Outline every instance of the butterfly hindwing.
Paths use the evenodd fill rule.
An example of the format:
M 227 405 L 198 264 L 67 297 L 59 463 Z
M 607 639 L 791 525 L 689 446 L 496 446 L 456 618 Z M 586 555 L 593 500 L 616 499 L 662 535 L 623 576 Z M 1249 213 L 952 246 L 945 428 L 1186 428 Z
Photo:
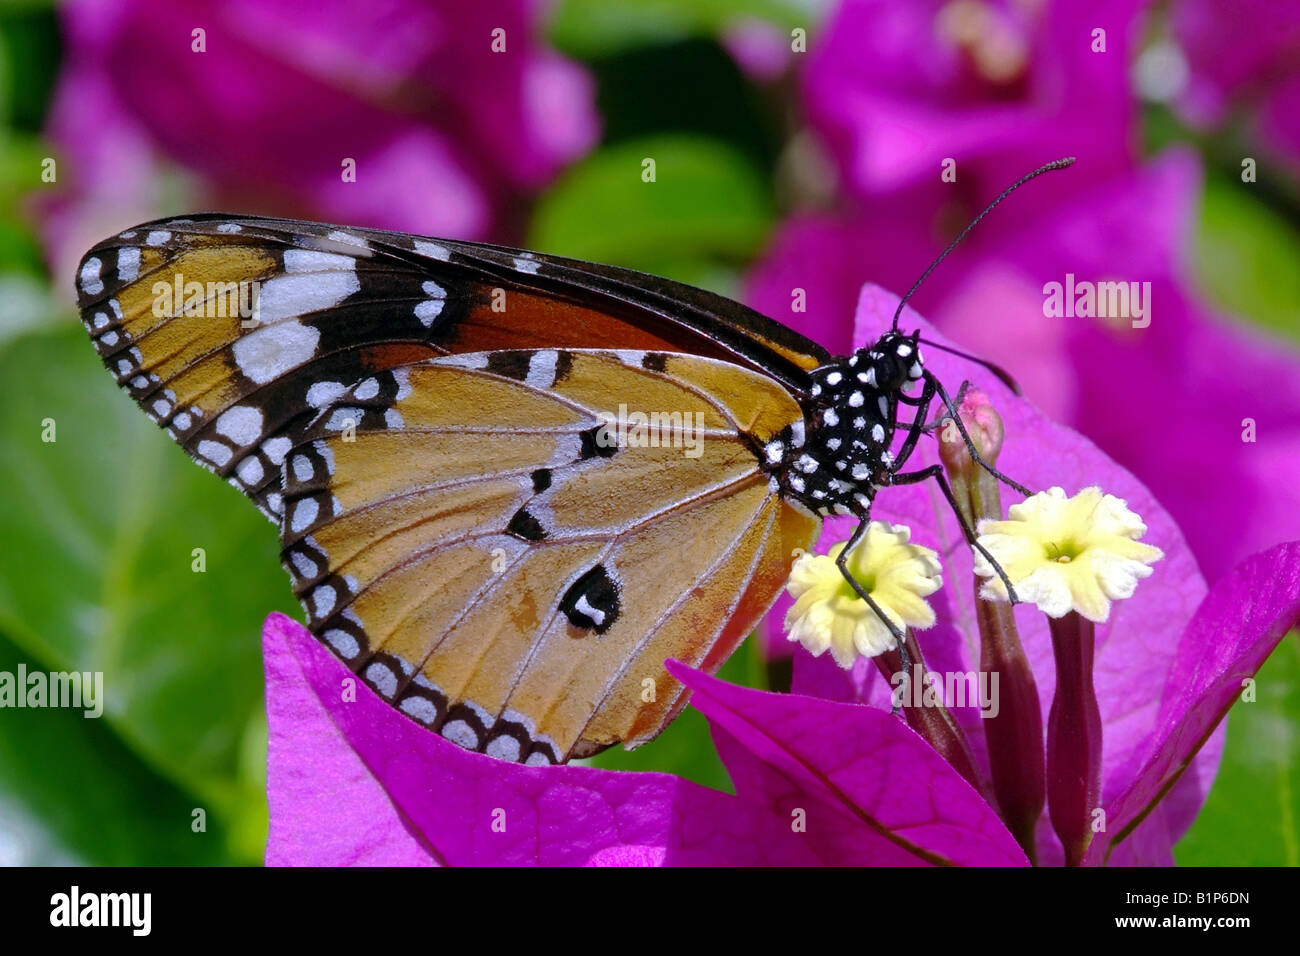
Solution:
M 713 671 L 768 608 L 784 582 L 791 551 L 812 543 L 819 522 L 777 496 L 755 450 L 801 417 L 799 406 L 772 380 L 731 363 L 681 354 L 549 349 L 466 354 L 429 360 L 379 373 L 337 397 L 286 460 L 282 535 L 286 563 L 314 631 L 397 708 L 463 746 L 523 762 L 556 762 L 596 751 L 621 740 L 634 745 L 655 736 L 683 704 L 682 690 L 663 667 L 669 656 Z M 657 432 L 637 431 L 637 413 L 665 415 Z

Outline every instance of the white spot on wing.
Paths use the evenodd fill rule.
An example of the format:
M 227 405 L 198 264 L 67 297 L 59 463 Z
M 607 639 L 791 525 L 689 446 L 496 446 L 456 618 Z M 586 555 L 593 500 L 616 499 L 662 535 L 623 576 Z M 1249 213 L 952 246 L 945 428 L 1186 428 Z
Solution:
M 292 320 L 260 328 L 239 339 L 231 349 L 239 370 L 256 384 L 264 384 L 283 375 L 293 368 L 309 360 L 314 353 L 320 338 L 320 330 Z M 274 279 L 263 287 L 263 302 L 270 286 L 285 279 Z M 351 278 L 355 284 L 354 274 Z
M 513 736 L 502 734 L 492 739 L 484 750 L 487 755 L 500 759 L 515 762 L 519 759 L 521 750 L 519 741 Z
M 290 273 L 315 273 L 337 271 L 355 271 L 355 261 L 351 256 L 305 249 L 293 249 L 284 251 L 283 256 L 286 271 Z
M 555 384 L 558 359 L 558 352 L 554 350 L 543 350 L 532 354 L 525 383 L 535 388 L 546 389 Z
M 315 408 L 322 408 L 344 393 L 347 389 L 341 382 L 321 381 L 312 384 L 306 392 L 306 401 Z
M 119 279 L 124 282 L 134 281 L 138 275 L 141 257 L 140 249 L 133 247 L 119 248 L 117 269 Z
M 478 745 L 478 735 L 470 725 L 464 720 L 454 720 L 444 725 L 440 732 L 445 738 L 461 747 L 469 749 L 476 749 Z
M 344 659 L 349 660 L 356 656 L 360 649 L 356 639 L 349 633 L 340 629 L 328 629 L 322 636 Z M 383 665 L 371 665 L 374 667 Z
M 261 447 L 263 453 L 271 463 L 277 467 L 282 464 L 288 452 L 292 446 L 291 440 L 284 436 L 278 436 L 264 441 Z
M 315 616 L 319 619 L 325 618 L 333 611 L 337 598 L 337 594 L 333 586 L 327 584 L 323 584 L 316 587 L 312 592 L 312 603 Z
M 397 692 L 397 675 L 384 663 L 375 661 L 368 666 L 365 672 L 366 679 L 383 695 L 390 698 Z
M 83 292 L 88 295 L 96 295 L 103 291 L 104 286 L 100 276 L 100 272 L 102 265 L 101 260 L 97 257 L 91 257 L 83 263 L 80 273 L 80 283 Z
M 232 449 L 222 443 L 209 440 L 199 441 L 197 451 L 200 456 L 219 467 L 223 466 L 229 462 L 233 455 Z
M 450 251 L 442 245 L 418 239 L 414 241 L 414 248 L 417 253 L 442 261 L 448 261 L 450 256 Z
M 437 283 L 432 281 L 427 281 L 422 285 L 423 290 L 430 298 L 417 304 L 413 312 L 424 327 L 429 328 L 433 322 L 441 313 L 445 305 L 446 295 L 445 289 Z
M 334 307 L 361 288 L 359 279 L 354 268 L 346 270 L 300 274 L 286 274 L 269 280 L 262 284 L 257 301 L 256 318 L 263 323 L 271 323 Z M 347 259 L 350 266 L 356 264 Z
M 233 406 L 224 412 L 214 423 L 216 432 L 230 439 L 239 446 L 251 446 L 261 438 L 263 424 L 263 416 L 261 410 L 251 406 Z
M 435 705 L 425 697 L 417 695 L 412 695 L 403 699 L 399 705 L 401 710 L 410 716 L 426 724 L 432 724 L 437 716 L 437 710 Z
M 305 498 L 297 502 L 294 506 L 291 521 L 291 531 L 298 533 L 303 531 L 313 523 L 318 515 L 319 509 L 317 502 L 311 498 Z
M 244 458 L 236 468 L 237 475 L 246 486 L 253 487 L 261 483 L 264 477 L 264 469 L 259 459 L 254 454 Z

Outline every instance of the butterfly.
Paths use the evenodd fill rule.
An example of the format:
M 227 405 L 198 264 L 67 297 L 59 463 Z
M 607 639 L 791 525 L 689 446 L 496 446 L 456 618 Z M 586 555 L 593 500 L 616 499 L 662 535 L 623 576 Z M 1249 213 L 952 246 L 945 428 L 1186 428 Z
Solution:
M 932 398 L 953 404 L 923 363 L 918 335 L 891 330 L 871 347 L 840 358 L 785 326 L 722 296 L 626 269 L 492 245 L 256 216 L 202 214 L 145 223 L 100 242 L 84 256 L 76 280 L 82 319 L 101 358 L 120 386 L 196 461 L 242 491 L 279 528 L 282 558 L 313 633 L 397 710 L 462 747 L 525 764 L 553 764 L 651 740 L 684 707 L 687 692 L 664 668 L 669 657 L 713 673 L 775 602 L 795 554 L 813 547 L 826 514 L 853 514 L 864 530 L 876 495 L 885 485 L 919 479 L 900 470 L 915 447 Z M 916 409 L 896 452 L 900 404 Z

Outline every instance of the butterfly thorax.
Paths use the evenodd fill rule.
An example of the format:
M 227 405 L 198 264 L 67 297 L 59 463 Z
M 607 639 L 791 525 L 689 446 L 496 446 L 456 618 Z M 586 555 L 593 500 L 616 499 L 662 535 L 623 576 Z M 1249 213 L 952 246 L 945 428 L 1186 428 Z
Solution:
M 857 513 L 868 507 L 881 487 L 889 483 L 895 464 L 891 448 L 897 424 L 898 401 L 905 387 L 923 377 L 923 364 L 915 333 L 909 336 L 890 332 L 868 347 L 812 371 L 811 385 L 803 402 L 806 417 L 765 446 L 766 463 L 786 496 L 821 515 Z

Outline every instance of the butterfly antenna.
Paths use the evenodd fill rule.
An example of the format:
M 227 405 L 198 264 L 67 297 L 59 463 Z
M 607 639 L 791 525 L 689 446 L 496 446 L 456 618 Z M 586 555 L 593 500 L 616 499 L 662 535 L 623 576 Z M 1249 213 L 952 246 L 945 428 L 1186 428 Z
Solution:
M 966 352 L 923 338 L 917 339 L 928 348 L 937 349 L 968 360 L 985 368 L 991 372 L 1018 396 L 1022 394 L 1020 387 L 1013 377 L 1006 371 L 994 363 Z
M 1075 162 L 1075 157 L 1066 157 L 1046 164 L 1023 176 L 1008 187 L 988 204 L 962 231 L 934 261 L 901 299 L 894 315 L 891 328 L 896 331 L 903 307 L 924 281 L 957 245 L 965 238 L 968 233 L 1003 200 L 1018 188 L 1033 179 L 1047 172 L 1067 168 Z

